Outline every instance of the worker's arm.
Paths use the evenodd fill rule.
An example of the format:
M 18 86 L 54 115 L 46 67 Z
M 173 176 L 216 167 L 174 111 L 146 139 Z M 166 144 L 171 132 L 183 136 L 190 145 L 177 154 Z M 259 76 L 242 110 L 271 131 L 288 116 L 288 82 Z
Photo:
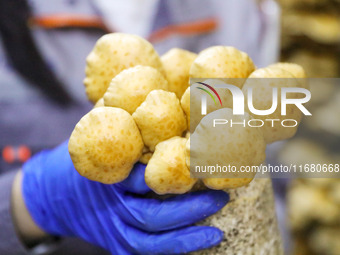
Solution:
M 34 244 L 41 241 L 48 236 L 43 230 L 36 225 L 29 213 L 23 199 L 22 194 L 22 172 L 19 170 L 15 176 L 12 188 L 12 197 L 11 201 L 12 207 L 12 215 L 15 227 L 20 238 L 25 244 L 29 245 Z

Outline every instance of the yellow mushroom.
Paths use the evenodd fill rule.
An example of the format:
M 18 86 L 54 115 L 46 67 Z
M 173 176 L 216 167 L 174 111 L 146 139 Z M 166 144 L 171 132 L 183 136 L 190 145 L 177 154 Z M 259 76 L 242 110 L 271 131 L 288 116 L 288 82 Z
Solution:
M 190 77 L 193 78 L 246 78 L 256 69 L 251 59 L 247 54 L 232 47 L 222 46 L 214 46 L 206 49 L 200 52 L 198 56 L 194 61 L 191 67 L 190 72 Z
M 141 37 L 134 35 L 119 33 L 111 33 L 103 36 L 98 40 L 92 51 L 88 56 L 86 60 L 87 63 L 86 68 L 86 78 L 84 79 L 84 83 L 87 95 L 90 101 L 94 103 L 98 101 L 103 96 L 109 85 L 111 80 L 119 73 L 123 70 L 138 65 L 142 65 L 154 67 L 163 73 L 163 69 L 162 64 L 158 55 L 151 44 Z
M 155 151 L 148 164 L 145 171 L 145 179 L 146 183 L 152 190 L 158 194 L 182 194 L 189 191 L 198 180 L 190 177 L 190 173 L 185 161 L 185 152 L 186 138 L 174 137 L 173 138 L 159 143 L 156 147 Z
M 246 78 L 255 70 L 255 65 L 249 56 L 245 53 L 233 47 L 221 46 L 213 46 L 201 51 L 193 63 L 190 70 L 190 78 L 206 78 L 205 83 L 211 86 L 221 83 L 226 84 L 232 84 L 240 88 L 242 88 Z M 201 111 L 201 96 L 203 92 L 192 88 L 190 92 L 191 104 L 190 102 L 191 110 L 191 123 L 190 128 L 192 133 L 202 118 Z M 232 95 L 230 91 L 226 89 L 219 89 L 215 87 L 215 89 L 221 98 L 222 104 L 212 102 L 211 100 L 207 100 L 207 113 L 223 108 L 231 108 L 233 105 Z M 201 87 L 196 84 L 192 84 L 191 86 Z M 215 79 L 219 77 L 219 81 Z M 216 78 L 214 79 L 209 79 L 210 78 Z
M 265 138 L 266 143 L 270 143 L 281 140 L 290 138 L 295 135 L 298 125 L 295 127 L 285 127 L 280 123 L 285 119 L 294 119 L 299 125 L 302 115 L 300 109 L 293 105 L 287 105 L 287 115 L 281 115 L 281 88 L 286 87 L 299 87 L 299 83 L 292 74 L 278 67 L 269 67 L 258 69 L 251 74 L 243 86 L 243 92 L 245 96 L 249 88 L 253 88 L 253 105 L 256 110 L 267 110 L 271 108 L 273 101 L 273 88 L 278 88 L 278 106 L 274 113 L 267 115 L 258 115 L 252 114 L 255 119 L 263 120 L 264 124 L 261 128 Z M 289 98 L 299 98 L 300 94 L 296 93 L 289 93 Z M 286 124 L 293 125 L 294 123 L 290 122 Z M 276 121 L 265 121 L 272 119 Z M 247 105 L 246 109 L 250 112 Z
M 181 106 L 186 116 L 187 122 L 187 127 L 190 131 L 190 87 L 188 87 L 184 93 L 182 97 L 180 102 L 181 104 Z
M 166 77 L 169 83 L 169 91 L 174 92 L 179 99 L 181 98 L 184 92 L 189 85 L 189 71 L 191 66 L 193 62 L 197 56 L 195 53 L 185 50 L 177 48 L 173 48 L 166 53 L 162 56 L 161 55 L 161 59 L 166 75 Z
M 150 43 L 138 36 L 113 32 L 100 38 L 87 58 L 85 87 L 89 100 L 96 103 L 93 109 L 78 122 L 69 140 L 69 150 L 74 166 L 79 173 L 89 179 L 108 184 L 116 183 L 126 179 L 137 160 L 147 165 L 145 173 L 145 180 L 149 187 L 158 194 L 181 194 L 189 191 L 198 180 L 190 176 L 190 167 L 218 164 L 222 166 L 227 165 L 236 167 L 237 171 L 203 176 L 203 184 L 212 189 L 236 188 L 247 184 L 254 178 L 255 172 L 240 173 L 240 167 L 259 166 L 265 159 L 266 143 L 288 138 L 294 135 L 297 128 L 269 128 L 267 123 L 261 128 L 238 125 L 230 126 L 230 121 L 239 123 L 249 121 L 252 117 L 247 113 L 243 116 L 232 114 L 233 99 L 230 91 L 215 87 L 217 100 L 207 100 L 206 117 L 201 111 L 202 89 L 197 81 L 202 81 L 210 85 L 232 84 L 238 86 L 246 94 L 246 89 L 253 88 L 253 104 L 256 109 L 268 109 L 271 105 L 273 87 L 298 87 L 307 88 L 306 83 L 298 82 L 296 78 L 306 78 L 305 72 L 301 66 L 288 63 L 280 63 L 254 71 L 256 67 L 247 54 L 232 47 L 222 46 L 213 46 L 202 51 L 198 54 L 175 48 L 170 50 L 160 58 Z M 294 119 L 300 122 L 301 112 L 288 104 L 286 119 Z M 282 119 L 281 110 L 279 106 L 273 114 L 266 116 L 254 116 L 259 119 L 269 118 Z M 213 119 L 225 119 L 229 122 L 212 127 Z M 291 78 L 264 82 L 262 78 Z M 193 78 L 193 84 L 189 87 L 189 78 Z M 298 93 L 292 93 L 291 97 L 299 97 Z
M 275 67 L 280 68 L 290 73 L 296 78 L 297 78 L 300 85 L 300 87 L 307 89 L 309 88 L 309 86 L 307 80 L 306 81 L 307 76 L 305 71 L 303 67 L 297 64 L 293 63 L 287 63 L 279 62 L 281 63 L 276 63 L 272 65 L 268 66 L 269 67 Z
M 187 156 L 190 156 L 190 160 L 187 160 L 194 177 L 198 174 L 202 177 L 205 185 L 212 189 L 236 188 L 247 184 L 255 177 L 256 172 L 242 172 L 241 167 L 259 166 L 265 159 L 265 152 L 266 146 L 262 132 L 259 128 L 238 124 L 231 125 L 231 122 L 238 123 L 246 122 L 252 118 L 247 112 L 244 116 L 240 115 L 233 115 L 232 109 L 228 108 L 224 108 L 213 112 L 204 117 L 194 132 L 190 137 L 190 142 L 187 143 Z M 221 168 L 230 166 L 231 171 L 212 171 L 204 172 L 205 167 L 212 167 L 220 166 Z M 226 120 L 229 122 L 218 122 L 221 124 L 213 125 L 215 119 Z M 201 169 L 200 173 L 197 169 Z
M 185 116 L 180 104 L 179 100 L 174 93 L 161 90 L 152 90 L 146 98 L 146 99 L 136 110 L 132 115 L 138 126 L 141 132 L 145 145 L 149 148 L 151 152 L 154 151 L 156 145 L 160 142 L 175 136 L 181 136 L 187 127 Z
M 116 183 L 125 179 L 129 174 L 133 166 L 140 157 L 144 146 L 140 132 L 131 115 L 124 110 L 112 107 L 100 107 L 92 110 L 81 119 L 77 124 L 70 137 L 68 146 L 69 152 L 75 168 L 80 174 L 88 179 L 108 184 Z
M 125 110 L 131 114 L 133 114 L 137 107 L 144 101 L 147 96 L 152 90 L 159 89 L 168 90 L 168 82 L 160 72 L 156 69 L 152 67 L 146 66 L 141 66 L 139 65 L 134 67 L 126 69 L 113 78 L 108 89 L 107 90 L 104 95 L 104 100 L 105 106 L 119 107 Z
M 275 67 L 280 68 L 291 73 L 295 78 L 305 78 L 307 77 L 305 71 L 302 66 L 299 65 L 294 63 L 287 63 L 279 62 L 281 63 L 276 63 L 269 66 L 267 67 Z

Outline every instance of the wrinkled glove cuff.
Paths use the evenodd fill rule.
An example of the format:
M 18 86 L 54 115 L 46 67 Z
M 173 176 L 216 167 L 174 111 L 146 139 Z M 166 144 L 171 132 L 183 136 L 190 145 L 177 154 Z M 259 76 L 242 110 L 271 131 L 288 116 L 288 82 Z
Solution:
M 23 165 L 23 180 L 22 184 L 23 198 L 30 214 L 36 224 L 47 233 L 53 235 L 68 236 L 72 236 L 72 233 L 63 222 L 59 220 L 58 214 L 56 208 L 57 205 L 52 202 L 56 200 L 59 193 L 57 189 L 59 179 L 54 182 L 51 182 L 48 171 L 54 171 L 47 164 L 53 164 L 53 159 L 50 155 L 51 151 L 42 151 Z

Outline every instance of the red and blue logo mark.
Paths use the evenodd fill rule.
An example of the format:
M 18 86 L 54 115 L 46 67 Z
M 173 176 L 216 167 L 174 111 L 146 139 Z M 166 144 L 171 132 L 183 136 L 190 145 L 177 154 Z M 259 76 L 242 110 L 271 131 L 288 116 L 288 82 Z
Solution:
M 219 101 L 221 106 L 222 106 L 222 102 L 220 97 L 216 90 L 211 86 L 205 83 L 201 82 L 197 82 L 197 83 L 202 85 L 208 88 L 208 89 L 203 88 L 199 87 L 196 87 L 196 88 L 201 90 L 205 92 L 210 95 L 210 96 L 213 100 L 216 105 L 217 105 L 217 103 L 214 96 L 213 95 L 209 90 L 210 90 L 215 94 Z

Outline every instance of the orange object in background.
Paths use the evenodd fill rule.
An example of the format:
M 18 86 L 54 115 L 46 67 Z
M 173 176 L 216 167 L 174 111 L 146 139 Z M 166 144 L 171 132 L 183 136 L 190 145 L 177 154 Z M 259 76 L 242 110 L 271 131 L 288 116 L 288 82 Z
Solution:
M 26 162 L 31 156 L 31 151 L 27 146 L 23 145 L 22 145 L 18 147 L 17 152 L 17 158 L 18 158 L 20 162 Z
M 187 35 L 191 35 L 211 32 L 217 28 L 218 26 L 218 22 L 216 18 L 210 18 L 206 19 L 193 22 L 183 24 L 173 25 L 168 26 L 154 32 L 149 36 L 148 40 L 152 43 L 158 42 L 159 41 L 164 40 L 168 37 L 174 34 Z
M 70 27 L 96 28 L 109 32 L 109 30 L 99 16 L 76 15 L 68 14 L 59 14 L 57 15 L 52 15 L 38 16 L 31 18 L 30 23 L 32 25 L 38 26 L 42 27 L 46 29 L 52 29 Z
M 27 161 L 31 156 L 31 151 L 27 146 L 23 145 L 21 145 L 17 147 L 9 146 L 10 145 L 6 146 L 5 146 L 2 151 L 2 156 L 5 162 L 6 162 L 9 164 L 11 164 L 15 162 L 19 162 L 23 163 Z
M 15 151 L 13 147 L 11 146 L 8 146 L 4 147 L 4 148 L 2 152 L 2 156 L 5 162 L 6 162 L 10 164 L 14 162 L 15 160 Z

